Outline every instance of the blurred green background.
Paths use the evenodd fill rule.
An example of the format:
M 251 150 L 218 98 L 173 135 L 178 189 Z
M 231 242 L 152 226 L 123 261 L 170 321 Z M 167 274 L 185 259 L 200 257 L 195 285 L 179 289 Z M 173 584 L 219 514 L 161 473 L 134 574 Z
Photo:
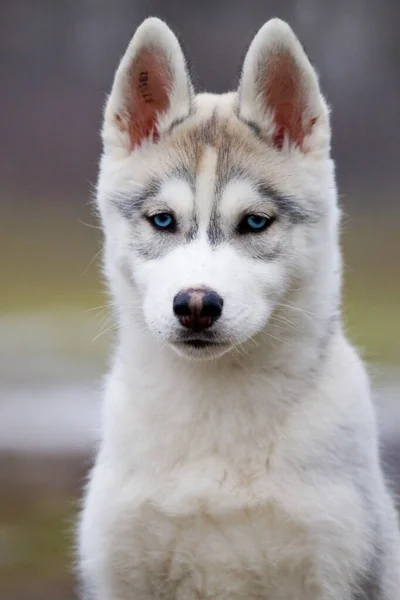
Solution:
M 100 274 L 101 237 L 93 205 L 93 189 L 96 179 L 102 107 L 118 61 L 137 25 L 149 14 L 162 17 L 186 40 L 198 90 L 224 91 L 235 86 L 241 61 L 253 33 L 272 15 L 287 19 L 300 37 L 319 72 L 323 88 L 332 107 L 333 141 L 343 212 L 342 236 L 345 261 L 344 313 L 347 332 L 369 364 L 379 406 L 385 468 L 399 485 L 400 417 L 398 397 L 400 386 L 400 297 L 399 188 L 398 95 L 400 88 L 400 39 L 396 31 L 400 9 L 396 0 L 381 2 L 312 0 L 200 1 L 56 0 L 2 0 L 0 7 L 0 210 L 0 259 L 1 271 L 0 320 L 0 598 L 5 600 L 74 599 L 77 593 L 73 575 L 73 532 L 80 494 L 95 445 L 99 420 L 99 394 L 112 328 Z

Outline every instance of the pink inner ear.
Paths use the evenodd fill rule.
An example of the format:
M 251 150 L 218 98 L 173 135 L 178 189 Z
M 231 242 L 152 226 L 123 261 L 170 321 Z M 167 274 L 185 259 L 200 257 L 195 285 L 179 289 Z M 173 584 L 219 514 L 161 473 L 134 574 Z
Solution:
M 276 128 L 273 137 L 273 142 L 276 148 L 280 150 L 283 146 L 285 135 L 296 145 L 303 149 L 304 138 L 310 133 L 316 119 L 311 119 L 308 123 L 303 119 L 307 109 L 307 97 L 302 84 L 300 71 L 291 55 L 286 52 L 279 52 L 268 60 L 263 76 L 264 80 L 263 93 L 267 107 L 273 112 Z
M 149 48 L 140 52 L 140 53 L 133 63 L 129 73 L 129 91 L 126 98 L 124 114 L 116 115 L 117 122 L 122 131 L 128 131 L 131 143 L 131 150 L 138 146 L 146 139 L 151 138 L 156 142 L 159 138 L 157 126 L 159 117 L 169 109 L 169 94 L 172 83 L 172 76 L 168 61 L 155 49 Z

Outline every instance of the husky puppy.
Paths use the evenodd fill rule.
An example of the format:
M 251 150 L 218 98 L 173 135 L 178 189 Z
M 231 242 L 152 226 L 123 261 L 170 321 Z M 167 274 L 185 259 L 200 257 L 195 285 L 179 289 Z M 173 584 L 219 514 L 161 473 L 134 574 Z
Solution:
M 97 600 L 243 600 L 396 600 L 400 598 L 400 545 L 394 505 L 387 490 L 379 463 L 376 425 L 366 373 L 358 355 L 344 337 L 340 315 L 341 260 L 338 238 L 339 218 L 327 106 L 320 91 L 317 76 L 296 36 L 286 23 L 273 18 L 255 36 L 246 55 L 237 93 L 194 95 L 183 53 L 175 36 L 163 21 L 150 17 L 137 30 L 119 66 L 105 112 L 97 201 L 105 234 L 104 264 L 118 323 L 118 340 L 105 388 L 101 445 L 86 493 L 79 531 L 79 561 L 85 598 Z

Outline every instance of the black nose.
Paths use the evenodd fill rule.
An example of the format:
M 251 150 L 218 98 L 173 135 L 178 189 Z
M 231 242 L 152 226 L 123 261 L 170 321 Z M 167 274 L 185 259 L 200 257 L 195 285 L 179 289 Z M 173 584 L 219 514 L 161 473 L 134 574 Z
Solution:
M 182 325 L 188 328 L 199 330 L 205 329 L 209 327 L 221 316 L 223 305 L 223 299 L 214 291 L 203 288 L 194 288 L 180 291 L 175 297 L 173 301 L 173 310 Z

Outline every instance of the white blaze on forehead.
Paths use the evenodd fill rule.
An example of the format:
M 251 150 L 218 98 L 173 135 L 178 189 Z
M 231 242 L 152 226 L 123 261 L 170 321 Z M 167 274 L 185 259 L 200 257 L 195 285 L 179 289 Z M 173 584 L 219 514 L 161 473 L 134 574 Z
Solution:
M 196 180 L 196 210 L 198 215 L 199 223 L 201 228 L 207 227 L 210 219 L 210 216 L 215 197 L 216 179 L 216 171 L 218 158 L 218 154 L 215 148 L 207 147 L 205 149 L 199 165 Z
M 240 213 L 246 210 L 251 210 L 252 206 L 263 200 L 263 199 L 257 191 L 251 181 L 234 179 L 228 182 L 222 193 L 220 204 L 220 210 L 225 216 L 234 218 Z
M 188 182 L 181 179 L 171 179 L 164 182 L 161 187 L 159 195 L 159 199 L 164 202 L 173 210 L 178 214 L 182 215 L 187 215 L 193 213 L 194 203 L 194 197 L 192 189 Z

